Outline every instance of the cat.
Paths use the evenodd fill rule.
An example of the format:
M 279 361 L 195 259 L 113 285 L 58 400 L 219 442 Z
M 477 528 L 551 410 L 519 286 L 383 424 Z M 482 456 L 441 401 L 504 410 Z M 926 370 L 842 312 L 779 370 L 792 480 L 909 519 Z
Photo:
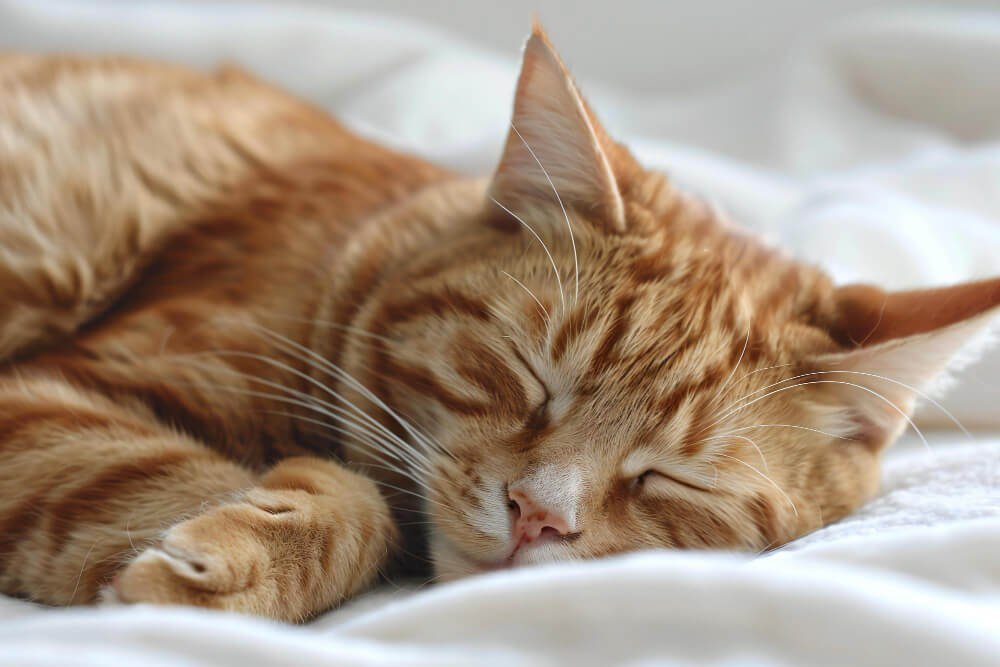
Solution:
M 729 223 L 718 211 L 641 165 L 606 133 L 538 24 L 525 45 L 509 134 L 493 177 L 472 180 L 352 135 L 325 113 L 231 67 L 208 74 L 117 57 L 0 56 L 0 485 L 0 591 L 49 604 L 154 602 L 196 605 L 300 622 L 362 591 L 394 563 L 421 562 L 424 541 L 438 581 L 546 561 L 591 558 L 651 547 L 765 551 L 846 516 L 877 493 L 880 455 L 908 424 L 915 400 L 1000 308 L 1000 279 L 901 293 L 864 285 L 835 286 L 820 269 L 798 262 Z

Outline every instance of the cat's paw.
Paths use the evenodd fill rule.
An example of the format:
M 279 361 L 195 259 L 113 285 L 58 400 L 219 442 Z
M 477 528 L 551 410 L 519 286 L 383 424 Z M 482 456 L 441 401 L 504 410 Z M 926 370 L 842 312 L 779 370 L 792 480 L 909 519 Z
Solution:
M 118 574 L 102 597 L 105 602 L 178 604 L 261 613 L 269 613 L 278 594 L 270 544 L 276 533 L 286 532 L 275 524 L 292 517 L 287 513 L 276 514 L 248 502 L 217 507 L 172 527 L 159 544 L 146 550 L 132 561 Z

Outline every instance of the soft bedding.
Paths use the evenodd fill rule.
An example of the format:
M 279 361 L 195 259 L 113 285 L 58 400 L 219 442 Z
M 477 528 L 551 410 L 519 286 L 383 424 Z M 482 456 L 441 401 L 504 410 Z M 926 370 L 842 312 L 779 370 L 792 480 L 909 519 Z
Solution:
M 942 406 L 928 406 L 918 424 L 954 428 L 955 420 L 976 431 L 971 438 L 956 430 L 928 433 L 929 449 L 912 436 L 888 455 L 883 494 L 859 513 L 761 558 L 704 553 L 646 553 L 600 561 L 505 572 L 426 590 L 384 588 L 299 629 L 197 610 L 138 608 L 52 610 L 0 598 L 0 665 L 577 664 L 1000 664 L 1000 434 L 1000 374 L 1000 354 L 994 352 L 958 376 L 959 384 Z M 824 265 L 841 280 L 872 280 L 894 287 L 939 284 L 1000 273 L 1000 14 L 911 10 L 868 16 L 810 35 L 779 70 L 696 96 L 639 95 L 586 81 L 582 83 L 614 134 L 634 147 L 641 161 L 668 171 L 792 253 Z M 499 153 L 515 71 L 514 45 L 504 57 L 487 54 L 422 26 L 330 10 L 227 3 L 191 5 L 40 0 L 0 0 L 0 49 L 130 52 L 202 66 L 233 60 L 327 107 L 358 130 L 462 169 L 487 172 Z
M 931 451 L 911 437 L 889 458 L 883 495 L 859 513 L 759 559 L 728 554 L 649 552 L 592 562 L 560 564 L 490 575 L 427 590 L 385 588 L 320 618 L 303 629 L 248 618 L 181 608 L 38 609 L 20 601 L 0 600 L 0 665 L 234 665 L 555 665 L 662 664 L 997 665 L 1000 649 L 1000 438 L 930 435 Z

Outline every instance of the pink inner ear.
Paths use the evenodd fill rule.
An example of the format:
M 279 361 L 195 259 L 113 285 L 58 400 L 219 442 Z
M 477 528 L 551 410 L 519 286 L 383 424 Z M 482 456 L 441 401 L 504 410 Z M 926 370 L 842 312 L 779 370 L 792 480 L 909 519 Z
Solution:
M 898 292 L 886 292 L 869 285 L 854 285 L 841 288 L 837 293 L 837 303 L 839 315 L 835 336 L 845 345 L 867 346 L 929 332 L 949 326 L 984 313 L 992 308 L 1000 308 L 1000 278 L 939 288 Z

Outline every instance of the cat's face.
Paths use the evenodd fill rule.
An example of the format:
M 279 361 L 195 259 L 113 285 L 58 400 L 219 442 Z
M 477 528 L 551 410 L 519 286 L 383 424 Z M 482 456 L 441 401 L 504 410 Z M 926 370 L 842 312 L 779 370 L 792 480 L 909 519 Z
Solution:
M 801 375 L 822 369 L 807 360 L 840 348 L 819 322 L 833 289 L 818 272 L 779 258 L 722 225 L 705 206 L 664 191 L 654 208 L 631 202 L 629 233 L 609 233 L 600 221 L 578 213 L 572 215 L 580 280 L 577 295 L 574 255 L 559 205 L 530 208 L 518 216 L 538 230 L 561 274 L 561 288 L 539 240 L 514 228 L 497 235 L 488 254 L 447 287 L 455 300 L 449 314 L 431 327 L 425 319 L 396 331 L 406 338 L 386 371 L 398 379 L 420 368 L 430 399 L 412 391 L 407 407 L 448 453 L 432 457 L 427 508 L 432 522 L 431 544 L 438 574 L 446 579 L 492 568 L 558 559 L 585 558 L 650 547 L 765 549 L 842 516 L 874 493 L 877 477 L 877 454 L 889 433 L 866 433 L 828 386 L 803 384 L 837 375 Z M 510 215 L 499 209 L 495 223 Z M 429 281 L 427 291 L 443 294 Z
M 604 135 L 544 37 L 537 29 L 528 44 L 515 106 L 514 125 L 498 172 L 460 234 L 411 262 L 403 285 L 381 302 L 379 335 L 395 344 L 379 358 L 377 372 L 392 385 L 391 401 L 434 441 L 421 474 L 430 524 L 431 549 L 439 577 L 450 578 L 511 565 L 590 557 L 650 547 L 768 549 L 845 515 L 871 496 L 877 488 L 879 453 L 904 427 L 919 385 L 929 380 L 982 322 L 974 317 L 1000 302 L 997 286 L 892 295 L 866 286 L 835 289 L 819 270 L 799 264 L 732 228 L 710 208 L 675 191 L 665 178 L 645 171 Z M 949 313 L 934 307 L 944 300 L 965 304 Z

